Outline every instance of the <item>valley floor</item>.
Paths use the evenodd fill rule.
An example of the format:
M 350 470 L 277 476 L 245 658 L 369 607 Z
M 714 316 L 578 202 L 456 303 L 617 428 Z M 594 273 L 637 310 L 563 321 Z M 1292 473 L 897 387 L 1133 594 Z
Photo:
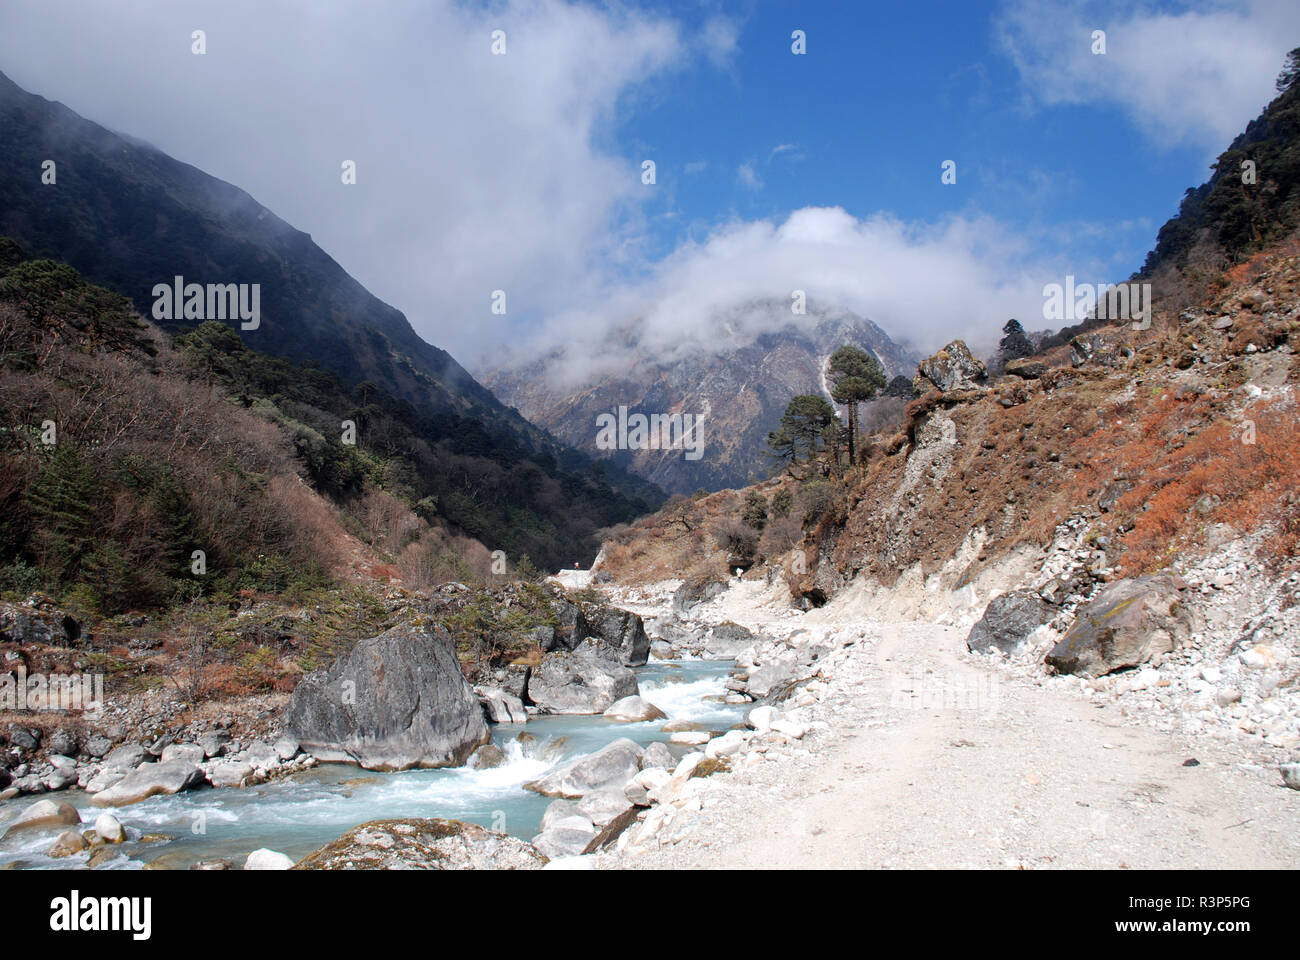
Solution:
M 1068 691 L 994 668 L 964 649 L 965 629 L 917 623 L 863 625 L 865 639 L 847 648 L 835 665 L 820 702 L 803 709 L 828 725 L 798 741 L 770 748 L 715 780 L 690 822 L 662 832 L 649 849 L 600 855 L 600 866 L 642 868 L 1293 868 L 1300 863 L 1300 795 L 1284 786 L 1275 766 L 1252 766 L 1232 744 L 1207 739 L 1196 743 L 1133 722 L 1115 705 L 1098 705 Z M 800 618 L 798 625 L 818 632 L 819 611 Z

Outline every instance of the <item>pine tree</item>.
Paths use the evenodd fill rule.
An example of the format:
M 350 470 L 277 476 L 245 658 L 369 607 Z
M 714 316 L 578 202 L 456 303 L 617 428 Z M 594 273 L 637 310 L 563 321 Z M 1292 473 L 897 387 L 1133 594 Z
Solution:
M 1007 322 L 1002 329 L 1004 335 L 1000 342 L 999 349 L 999 365 L 1005 367 L 1006 363 L 1014 359 L 1030 356 L 1034 353 L 1034 349 L 1019 321 L 1013 318 Z
M 787 438 L 793 453 L 793 462 L 798 462 L 800 450 L 806 453 L 808 459 L 815 457 L 825 441 L 825 428 L 836 420 L 835 410 L 823 397 L 816 395 L 797 395 L 790 401 L 782 418 L 779 432 Z
M 59 444 L 53 455 L 33 481 L 28 491 L 28 508 L 33 520 L 33 541 L 42 565 L 56 578 L 62 580 L 70 575 L 91 543 L 95 497 L 95 477 L 72 443 L 65 442 Z
M 828 366 L 827 377 L 831 385 L 831 395 L 836 402 L 846 405 L 848 412 L 848 444 L 850 465 L 856 464 L 856 439 L 858 431 L 858 408 L 860 403 L 874 399 L 886 383 L 885 375 L 878 361 L 871 355 L 857 347 L 847 345 L 840 348 L 831 356 Z

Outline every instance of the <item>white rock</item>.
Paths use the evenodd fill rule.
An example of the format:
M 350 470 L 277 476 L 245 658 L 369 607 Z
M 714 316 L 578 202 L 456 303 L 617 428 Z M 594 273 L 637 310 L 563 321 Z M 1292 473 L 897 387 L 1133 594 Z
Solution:
M 807 730 L 803 724 L 787 719 L 774 720 L 770 728 L 775 732 L 780 733 L 793 739 L 800 739 L 806 734 Z
M 124 830 L 120 822 L 114 815 L 108 812 L 104 812 L 97 817 L 94 824 L 94 830 L 103 840 L 109 843 L 120 843 L 126 839 Z
M 771 706 L 764 705 L 755 708 L 749 712 L 746 718 L 746 723 L 759 732 L 765 732 L 771 725 L 773 721 L 781 717 L 781 713 Z
M 1226 686 L 1219 689 L 1216 694 L 1216 702 L 1222 707 L 1226 707 L 1232 704 L 1238 703 L 1241 699 L 1242 694 L 1238 688 L 1230 686 Z
M 288 870 L 294 865 L 294 861 L 286 855 L 266 848 L 259 848 L 248 855 L 244 865 L 244 870 Z

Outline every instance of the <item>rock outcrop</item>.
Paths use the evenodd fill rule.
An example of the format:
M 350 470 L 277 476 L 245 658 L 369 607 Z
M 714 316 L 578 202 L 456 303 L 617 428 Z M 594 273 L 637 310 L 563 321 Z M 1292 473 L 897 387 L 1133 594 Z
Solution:
M 388 771 L 422 767 L 462 765 L 475 748 L 490 738 L 478 697 L 463 676 L 450 635 L 439 626 L 429 630 L 406 624 L 359 643 L 328 670 L 305 678 L 295 690 L 287 714 L 286 729 L 309 754 L 324 762 L 353 762 L 367 769 Z
M 441 819 L 394 819 L 368 822 L 353 828 L 334 841 L 307 856 L 293 866 L 293 870 L 389 870 L 540 869 L 548 860 L 526 841 L 470 823 Z
M 913 389 L 918 396 L 935 389 L 945 393 L 976 388 L 982 385 L 987 379 L 987 371 L 984 363 L 974 356 L 963 340 L 954 340 L 936 353 L 922 361 L 918 366 L 918 372 L 913 381 Z

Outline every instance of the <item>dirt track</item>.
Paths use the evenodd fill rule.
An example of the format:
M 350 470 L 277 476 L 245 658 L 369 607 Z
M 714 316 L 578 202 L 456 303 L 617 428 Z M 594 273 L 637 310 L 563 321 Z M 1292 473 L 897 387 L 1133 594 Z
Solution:
M 913 623 L 872 625 L 872 642 L 861 644 L 835 677 L 819 712 L 833 727 L 803 747 L 783 748 L 784 756 L 721 776 L 683 838 L 636 857 L 602 858 L 608 866 L 738 868 L 1294 868 L 1300 861 L 1300 796 L 1283 786 L 1277 772 L 1241 769 L 1229 744 L 1190 744 L 1129 722 L 1113 706 L 1101 708 L 1068 692 L 996 673 L 963 650 L 964 630 Z

